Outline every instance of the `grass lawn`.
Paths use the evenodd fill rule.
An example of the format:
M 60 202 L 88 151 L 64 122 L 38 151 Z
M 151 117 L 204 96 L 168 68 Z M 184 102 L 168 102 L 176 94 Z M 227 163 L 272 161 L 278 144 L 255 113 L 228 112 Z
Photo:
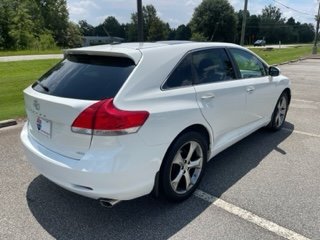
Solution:
M 43 74 L 50 68 L 56 64 L 60 60 L 56 59 L 52 60 L 38 60 L 30 61 L 8 62 L 1 62 L 0 65 L 0 120 L 22 117 L 25 115 L 22 90 L 32 83 Z
M 10 51 L 6 51 L 0 50 L 0 56 L 10 56 L 27 55 L 32 55 L 49 54 L 62 54 L 63 52 L 63 50 L 59 49 L 54 49 L 52 50 L 40 50 L 42 51 L 34 50 L 24 50 Z
M 288 61 L 298 59 L 302 57 L 310 55 L 312 51 L 312 45 L 303 45 L 298 47 L 281 48 L 283 49 L 275 48 L 270 51 L 266 51 L 265 49 L 261 48 L 250 48 L 250 51 L 251 50 L 257 54 L 269 64 L 272 65 L 272 64 L 276 64 Z

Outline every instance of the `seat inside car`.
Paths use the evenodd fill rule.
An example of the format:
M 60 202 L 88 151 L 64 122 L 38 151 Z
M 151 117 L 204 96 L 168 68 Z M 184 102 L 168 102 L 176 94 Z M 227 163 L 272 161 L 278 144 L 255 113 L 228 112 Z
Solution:
M 221 75 L 216 72 L 216 68 L 220 66 L 214 64 L 212 60 L 208 58 L 205 58 L 201 60 L 198 66 L 197 70 L 199 77 L 199 83 L 209 83 L 219 81 L 221 80 Z

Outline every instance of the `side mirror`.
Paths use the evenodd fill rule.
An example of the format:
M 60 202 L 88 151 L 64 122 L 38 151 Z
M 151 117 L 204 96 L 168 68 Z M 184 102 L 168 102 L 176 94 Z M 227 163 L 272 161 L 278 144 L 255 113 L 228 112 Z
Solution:
M 269 68 L 269 75 L 275 77 L 280 75 L 280 69 L 276 67 L 272 66 L 270 67 Z

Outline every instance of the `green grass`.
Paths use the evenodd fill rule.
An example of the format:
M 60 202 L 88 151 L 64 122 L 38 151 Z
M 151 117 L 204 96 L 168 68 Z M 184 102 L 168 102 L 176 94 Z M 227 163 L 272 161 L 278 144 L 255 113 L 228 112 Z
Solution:
M 266 51 L 265 49 L 259 48 L 250 48 L 250 51 L 251 50 L 257 54 L 269 64 L 271 65 L 273 64 L 277 64 L 288 61 L 298 59 L 302 57 L 310 55 L 312 50 L 312 46 L 310 45 L 303 45 L 298 47 L 281 48 L 283 49 L 274 48 L 274 49 L 270 51 Z
M 30 61 L 8 62 L 1 62 L 0 65 L 0 120 L 12 118 L 16 118 L 25 116 L 22 91 L 29 85 L 37 79 L 60 60 L 56 59 L 52 60 L 36 60 Z
M 51 54 L 62 54 L 63 52 L 63 50 L 59 49 L 54 49 L 52 50 L 26 50 L 8 51 L 0 50 L 0 56 L 13 56 L 24 55 L 28 55 Z

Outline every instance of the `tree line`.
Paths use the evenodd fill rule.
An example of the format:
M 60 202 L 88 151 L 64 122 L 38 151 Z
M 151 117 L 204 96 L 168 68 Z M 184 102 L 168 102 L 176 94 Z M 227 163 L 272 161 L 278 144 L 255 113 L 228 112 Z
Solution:
M 16 50 L 21 49 L 36 49 L 43 50 L 56 48 L 56 46 L 65 47 L 71 47 L 80 43 L 81 39 L 80 29 L 78 25 L 69 21 L 69 13 L 68 13 L 66 0 L 0 0 L 0 49 L 12 49 Z
M 171 28 L 169 24 L 160 19 L 154 6 L 148 5 L 143 7 L 144 35 L 146 41 L 173 40 L 217 41 L 221 41 L 239 43 L 243 16 L 243 10 L 236 12 L 227 0 L 204 0 L 195 10 L 191 20 L 187 25 L 183 24 L 175 28 Z M 258 39 L 264 39 L 269 43 L 277 43 L 280 41 L 283 43 L 310 43 L 314 38 L 315 31 L 312 24 L 298 22 L 292 17 L 286 20 L 279 8 L 268 4 L 259 15 L 252 15 L 247 11 L 247 21 L 245 39 L 245 44 L 251 44 Z M 120 24 L 116 18 L 112 16 L 107 17 L 104 22 L 95 27 L 89 24 L 84 20 L 79 21 L 79 25 L 81 33 L 86 36 L 115 36 L 123 38 L 128 42 L 137 41 L 137 13 L 132 13 L 130 23 Z
M 107 36 L 120 37 L 129 42 L 137 41 L 137 13 L 132 13 L 130 22 L 121 24 L 114 16 L 107 17 L 104 22 L 96 26 L 92 26 L 85 20 L 81 20 L 77 24 L 70 21 L 66 0 L 0 0 L 0 49 L 48 49 L 56 47 L 73 47 L 81 45 L 81 36 Z M 243 11 L 236 12 L 227 0 L 203 0 L 195 10 L 189 23 L 180 25 L 176 28 L 171 28 L 169 24 L 161 19 L 153 5 L 147 5 L 143 7 L 144 36 L 145 41 L 174 40 L 219 41 L 239 43 L 243 16 Z M 292 17 L 286 20 L 279 8 L 270 5 L 263 8 L 261 14 L 252 15 L 247 11 L 247 23 L 245 39 L 245 44 L 251 44 L 258 39 L 264 39 L 269 43 L 307 43 L 312 42 L 315 32 L 313 25 L 298 22 Z

